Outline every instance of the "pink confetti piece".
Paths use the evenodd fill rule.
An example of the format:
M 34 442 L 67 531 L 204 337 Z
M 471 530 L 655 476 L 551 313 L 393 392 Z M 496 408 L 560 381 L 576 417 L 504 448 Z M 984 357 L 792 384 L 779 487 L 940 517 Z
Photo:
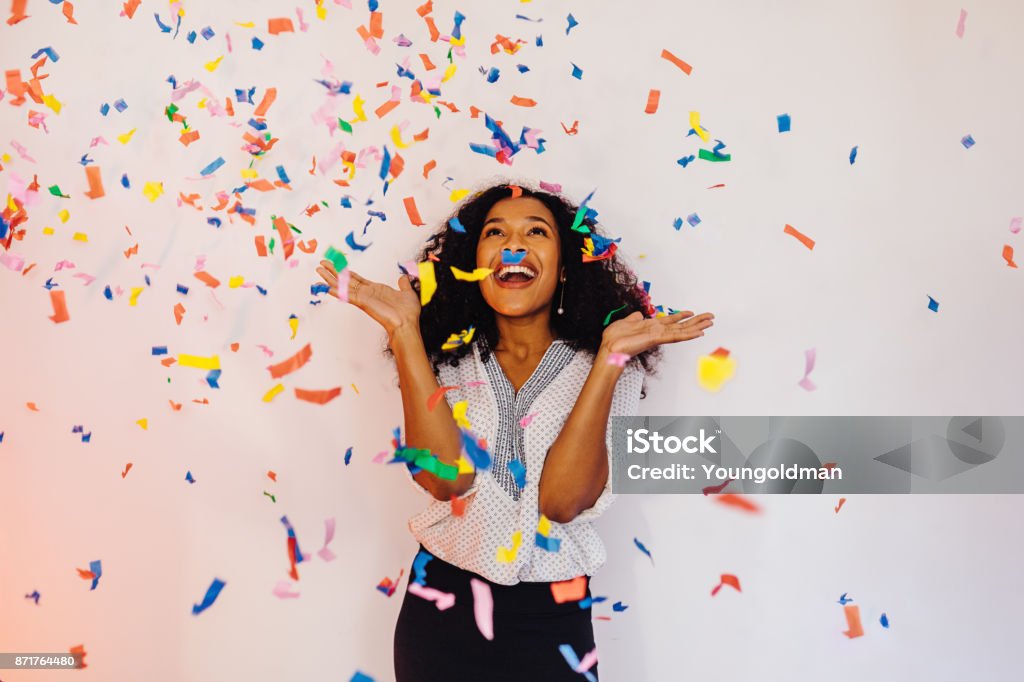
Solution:
M 481 634 L 488 640 L 494 640 L 493 613 L 493 597 L 490 586 L 475 577 L 470 579 L 474 602 L 474 615 L 477 626 Z
M 89 147 L 93 148 L 102 143 L 103 145 L 110 146 L 103 136 L 99 136 L 91 139 Z
M 537 415 L 537 413 L 529 413 L 519 420 L 519 423 L 522 428 L 525 428 L 530 425 L 530 424 Z
M 228 53 L 232 53 L 232 45 L 231 38 L 229 33 L 226 33 L 225 36 L 226 44 Z
M 390 453 L 386 451 L 382 451 L 373 457 L 371 461 L 372 463 L 377 464 L 385 463 L 388 458 Z
M 478 380 L 469 382 L 463 386 L 467 388 L 477 387 L 481 386 L 486 385 L 486 382 L 482 380 Z
M 80 278 L 84 280 L 84 285 L 87 286 L 91 284 L 96 278 L 93 276 L 86 273 L 79 272 L 72 276 L 75 278 Z
M 588 652 L 581 660 L 579 665 L 575 669 L 576 672 L 581 673 L 589 671 L 598 660 L 597 648 L 595 647 L 592 651 Z
M 309 28 L 309 24 L 305 23 L 303 18 L 303 14 L 301 8 L 296 8 L 296 12 L 297 14 L 299 27 L 301 32 L 307 32 Z
M 328 547 L 329 544 L 333 539 L 335 532 L 336 521 L 334 517 L 332 517 L 325 520 L 325 540 L 323 546 L 317 553 L 323 561 L 332 561 L 337 557 Z
M 282 599 L 291 598 L 296 598 L 300 596 L 300 593 L 291 591 L 292 583 L 289 581 L 284 580 L 277 582 L 273 590 L 274 597 L 275 596 Z
M 344 303 L 348 303 L 348 292 L 351 275 L 350 270 L 346 268 L 338 275 L 337 282 L 337 290 L 338 300 Z
M 11 270 L 17 271 L 21 271 L 24 265 L 24 257 L 6 252 L 0 254 L 0 263 Z
M 408 591 L 416 595 L 429 601 L 434 601 L 438 609 L 443 611 L 453 606 L 455 602 L 455 595 L 450 593 L 445 593 L 433 588 L 427 587 L 415 582 L 411 582 L 409 586 Z
M 274 351 L 273 351 L 265 345 L 260 344 L 256 347 L 260 349 L 269 357 L 271 357 L 274 355 Z
M 205 255 L 196 256 L 196 260 L 194 268 L 196 271 L 200 271 L 205 270 L 206 259 Z
M 958 38 L 963 38 L 965 27 L 965 23 L 967 15 L 967 11 L 965 9 L 961 9 L 959 18 L 956 29 L 956 34 Z
M 1022 227 L 1022 217 L 1015 217 L 1011 219 L 1009 229 L 1012 233 L 1016 234 L 1020 232 Z
M 18 153 L 21 158 L 30 162 L 36 163 L 36 160 L 27 153 L 27 148 L 22 145 L 15 140 L 11 140 L 11 145 Z
M 62 260 L 55 264 L 54 272 L 59 271 L 66 268 L 75 268 L 75 264 L 67 260 Z
M 152 263 L 144 263 L 140 265 L 140 269 L 148 268 L 155 269 L 159 269 L 162 267 L 158 264 Z
M 800 380 L 799 385 L 807 391 L 812 391 L 816 390 L 816 385 L 810 380 L 809 375 L 814 369 L 816 357 L 816 349 L 812 348 L 805 351 L 805 370 L 804 377 Z
M 630 355 L 623 353 L 610 353 L 608 360 L 608 364 L 613 365 L 620 367 L 624 367 L 626 362 L 630 359 Z

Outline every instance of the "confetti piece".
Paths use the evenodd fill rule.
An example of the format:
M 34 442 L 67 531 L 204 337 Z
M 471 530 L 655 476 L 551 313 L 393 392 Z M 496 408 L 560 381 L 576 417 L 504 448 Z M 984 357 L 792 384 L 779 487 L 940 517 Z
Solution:
M 806 247 L 810 250 L 814 249 L 815 241 L 800 232 L 795 228 L 788 224 L 786 224 L 784 228 L 784 233 L 794 236 L 798 240 Z
M 148 430 L 148 419 L 144 418 L 136 421 L 137 425 L 138 425 L 144 430 Z
M 38 590 L 34 590 L 31 594 L 24 595 L 26 599 L 33 599 L 35 604 L 38 605 L 41 595 Z
M 357 670 L 353 675 L 348 682 L 375 682 L 373 678 Z M 322 8 L 322 6 L 318 6 L 318 10 Z
M 176 359 L 179 365 L 185 367 L 189 367 L 209 370 L 220 369 L 219 360 L 219 356 L 215 355 L 208 357 L 197 356 L 184 354 L 179 354 Z
M 393 595 L 397 588 L 399 582 L 404 573 L 404 569 L 401 569 L 398 577 L 394 580 L 390 579 L 390 577 L 386 576 L 380 581 L 376 587 L 377 590 L 389 597 Z
M 428 411 L 432 411 L 447 391 L 458 389 L 460 386 L 441 386 L 428 398 L 427 403 Z
M 513 95 L 510 100 L 513 105 L 525 107 L 533 107 L 537 104 L 535 100 L 529 98 L 525 98 Z
M 211 584 L 207 590 L 201 603 L 193 605 L 192 610 L 193 615 L 197 615 L 211 606 L 217 598 L 226 583 L 218 578 L 214 578 Z
M 851 150 L 849 156 L 849 160 L 850 166 L 854 164 L 857 156 L 858 150 L 858 146 L 854 146 Z
M 122 478 L 123 479 L 125 478 L 127 474 L 131 469 L 133 465 L 130 461 L 126 465 L 125 469 L 121 472 Z
M 519 423 L 522 428 L 525 428 L 529 426 L 537 415 L 537 413 L 531 413 L 526 415 L 519 420 Z
M 888 629 L 889 627 L 889 620 L 886 614 L 886 613 L 883 612 L 880 617 L 880 623 L 884 628 Z
M 689 122 L 692 130 L 705 142 L 710 142 L 710 134 L 700 125 L 700 114 L 696 111 L 691 111 L 689 115 Z
M 49 291 L 52 308 L 54 313 L 48 317 L 55 323 L 67 322 L 70 318 L 67 309 L 64 290 L 52 289 Z
M 163 186 L 162 182 L 146 182 L 143 191 L 144 196 L 152 202 L 155 202 L 164 192 Z
M 466 413 L 468 408 L 468 401 L 462 400 L 464 401 L 458 401 L 452 408 L 452 416 L 458 426 L 463 429 L 470 429 L 472 428 L 470 423 L 466 417 Z
M 212 174 L 222 166 L 224 165 L 225 161 L 222 157 L 218 157 L 218 158 L 211 162 L 200 171 L 200 175 L 205 177 Z
M 559 650 L 568 665 L 575 671 L 580 672 L 578 669 L 582 667 L 582 663 L 579 659 L 573 648 L 570 644 L 560 644 Z M 596 682 L 597 678 L 588 670 L 581 673 L 588 682 Z
M 286 18 L 274 18 L 268 19 L 268 32 L 272 35 L 278 35 L 287 32 L 294 32 L 294 27 L 290 18 L 284 17 Z
M 278 581 L 272 591 L 273 595 L 281 599 L 290 598 L 296 598 L 300 596 L 300 592 L 293 592 L 292 589 L 293 583 L 286 580 Z
M 316 404 L 324 405 L 340 395 L 342 390 L 341 387 L 337 387 L 325 390 L 310 390 L 295 387 L 295 398 Z
M 613 604 L 613 611 L 617 612 L 621 612 L 626 610 L 630 607 L 624 604 L 620 601 Z
M 706 496 L 710 494 L 720 494 L 734 479 L 730 478 L 721 484 L 713 486 L 707 486 L 702 489 L 702 493 Z
M 809 376 L 815 367 L 816 355 L 816 349 L 812 348 L 805 351 L 805 371 L 803 377 L 798 383 L 802 388 L 808 391 L 812 391 L 816 390 L 816 385 L 810 380 Z
M 781 114 L 777 116 L 777 124 L 779 133 L 788 132 L 791 130 L 791 118 L 789 114 Z
M 453 606 L 455 602 L 455 595 L 450 593 L 445 593 L 430 587 L 426 587 L 416 582 L 412 582 L 408 588 L 409 592 L 426 600 L 434 602 L 439 611 L 445 610 Z
M 660 97 L 660 90 L 652 89 L 649 92 L 645 109 L 645 113 L 650 114 L 656 113 L 659 105 Z
M 311 344 L 306 344 L 301 350 L 288 359 L 266 368 L 271 372 L 271 377 L 276 379 L 296 371 L 307 363 L 311 357 L 312 353 Z
M 837 602 L 841 605 L 844 605 L 853 601 L 853 599 L 847 597 L 847 593 L 843 593 Z
M 563 603 L 571 601 L 580 601 L 586 597 L 587 582 L 586 577 L 581 575 L 570 580 L 551 582 L 550 586 L 555 603 Z
M 186 475 L 185 480 L 191 484 L 195 484 L 196 480 L 193 476 L 190 471 L 187 471 Z
M 403 199 L 403 203 L 410 221 L 415 226 L 420 226 L 425 225 L 418 210 L 414 197 L 410 196 Z
M 578 25 L 578 22 L 570 12 L 567 17 L 567 22 L 566 35 L 568 35 L 571 29 Z
M 968 149 L 975 145 L 975 141 L 972 135 L 968 134 L 961 139 L 961 142 L 965 149 Z
M 717 502 L 751 513 L 758 513 L 762 510 L 757 504 L 746 499 L 745 496 L 731 493 L 725 493 L 713 497 Z
M 572 67 L 572 71 L 571 76 L 579 80 L 582 80 L 582 76 L 583 72 L 575 63 L 571 63 Z
M 623 353 L 610 353 L 608 359 L 608 364 L 614 365 L 620 367 L 624 367 L 626 362 L 630 359 L 630 355 Z
M 724 585 L 728 585 L 741 592 L 740 584 L 738 579 L 735 575 L 727 574 L 721 574 L 720 583 L 712 589 L 711 596 L 715 596 Z
M 470 582 L 474 601 L 474 617 L 478 629 L 485 639 L 494 640 L 493 611 L 493 596 L 490 586 L 477 578 L 471 578 Z
M 729 356 L 729 352 L 724 349 L 716 349 L 712 354 L 703 356 L 698 359 L 697 376 L 699 385 L 707 391 L 716 392 L 720 390 L 726 381 L 730 380 L 734 376 L 736 365 L 735 359 Z
M 939 308 L 939 302 L 930 296 L 927 296 L 929 300 L 928 307 L 932 311 L 937 313 Z
M 85 169 L 89 189 L 84 194 L 92 199 L 97 199 L 105 196 L 101 175 L 101 169 L 97 166 L 88 166 Z
M 90 561 L 90 567 L 88 571 L 81 569 L 76 569 L 81 577 L 92 581 L 90 591 L 95 590 L 98 585 L 99 579 L 102 575 L 102 565 L 100 560 Z
M 429 303 L 437 289 L 437 283 L 435 273 L 434 264 L 431 260 L 417 263 L 417 268 L 419 276 L 420 294 L 421 306 L 425 306 Z
M 959 17 L 956 28 L 956 33 L 957 37 L 962 39 L 964 34 L 965 27 L 965 23 L 967 16 L 967 12 L 965 9 L 961 9 Z
M 837 505 L 834 509 L 835 513 L 838 513 L 846 501 L 846 497 L 841 497 Z
M 1008 267 L 1015 268 L 1019 266 L 1014 262 L 1013 257 L 1014 250 L 1012 246 L 1005 244 L 1002 251 L 1002 256 L 1006 262 Z
M 652 566 L 654 563 L 653 557 L 651 553 L 638 539 L 634 537 L 633 541 L 637 548 L 651 559 Z
M 353 447 L 349 446 L 346 450 L 344 457 L 344 462 L 347 467 L 350 463 L 352 455 Z
M 1022 226 L 1022 221 L 1024 221 L 1021 217 L 1015 217 L 1011 219 L 1009 227 L 1010 232 L 1016 234 L 1021 232 Z
M 844 605 L 844 611 L 847 622 L 848 629 L 842 633 L 851 639 L 857 637 L 862 636 L 864 632 L 861 622 L 859 609 L 859 605 L 848 605 Z
M 499 546 L 496 553 L 496 560 L 500 563 L 510 563 L 515 561 L 518 551 L 522 541 L 522 531 L 516 530 L 512 536 L 512 544 L 510 548 Z
M 323 561 L 333 561 L 336 557 L 335 553 L 327 547 L 334 538 L 336 526 L 336 521 L 334 517 L 325 519 L 325 538 L 323 546 L 317 553 Z
M 79 668 L 83 669 L 89 666 L 84 662 L 84 657 L 86 656 L 86 652 L 83 645 L 77 645 L 70 648 L 69 651 L 71 654 L 77 656 L 77 660 L 79 661 Z
M 471 272 L 466 272 L 459 269 L 454 266 L 451 266 L 451 270 L 456 279 L 456 280 L 473 282 L 482 280 L 492 273 L 494 270 L 490 268 L 476 268 Z
M 464 227 L 457 216 L 452 218 L 448 221 L 453 230 L 460 233 L 465 233 L 466 231 Z
M 691 75 L 692 68 L 689 64 L 676 56 L 666 49 L 662 49 L 660 57 L 667 60 L 675 65 L 688 75 Z

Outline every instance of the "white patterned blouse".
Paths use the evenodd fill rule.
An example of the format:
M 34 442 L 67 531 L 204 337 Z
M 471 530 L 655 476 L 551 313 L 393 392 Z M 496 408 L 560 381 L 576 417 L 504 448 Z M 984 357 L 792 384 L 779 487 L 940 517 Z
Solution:
M 606 446 L 609 452 L 609 480 L 595 504 L 567 523 L 551 522 L 548 537 L 560 541 L 556 552 L 537 545 L 536 535 L 540 518 L 538 495 L 539 482 L 546 454 L 563 427 L 592 367 L 594 355 L 587 350 L 573 350 L 564 340 L 556 339 L 549 347 L 532 375 L 516 393 L 493 354 L 486 352 L 486 340 L 482 336 L 473 342 L 473 352 L 461 358 L 458 366 L 442 365 L 436 375 L 441 386 L 460 386 L 444 394 L 450 407 L 463 400 L 468 402 L 467 416 L 473 434 L 486 440 L 492 459 L 490 469 L 477 471 L 471 488 L 461 496 L 467 501 L 461 516 L 453 516 L 450 501 L 437 500 L 405 470 L 414 487 L 431 498 L 428 507 L 409 520 L 410 532 L 429 551 L 445 561 L 500 584 L 567 580 L 583 574 L 593 575 L 606 559 L 605 547 L 591 522 L 605 511 L 615 498 L 611 491 L 611 421 L 606 427 Z M 645 374 L 642 367 L 627 363 L 614 391 L 610 414 L 614 415 L 636 415 Z M 521 543 L 512 562 L 499 562 L 498 547 L 512 549 L 514 532 L 521 531 Z M 516 459 L 525 466 L 525 485 L 521 490 L 507 464 Z

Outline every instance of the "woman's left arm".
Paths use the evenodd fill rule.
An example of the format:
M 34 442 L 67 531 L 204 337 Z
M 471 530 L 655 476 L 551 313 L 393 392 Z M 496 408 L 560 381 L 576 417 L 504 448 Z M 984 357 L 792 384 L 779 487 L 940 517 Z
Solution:
M 549 520 L 559 523 L 568 523 L 597 502 L 610 477 L 606 432 L 616 385 L 624 370 L 610 361 L 614 353 L 635 355 L 665 343 L 673 343 L 703 336 L 704 330 L 712 325 L 713 314 L 704 313 L 694 318 L 692 311 L 682 311 L 662 317 L 644 319 L 638 311 L 606 327 L 590 372 L 562 430 L 548 451 L 539 483 L 539 509 Z

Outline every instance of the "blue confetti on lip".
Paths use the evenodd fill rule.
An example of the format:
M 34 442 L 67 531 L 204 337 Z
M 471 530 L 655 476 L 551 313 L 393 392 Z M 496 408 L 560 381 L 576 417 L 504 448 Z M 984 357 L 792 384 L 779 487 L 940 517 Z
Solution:
M 854 146 L 850 151 L 849 160 L 849 164 L 853 165 L 856 159 L 858 151 L 858 146 Z
M 782 133 L 785 132 L 789 132 L 791 129 L 791 119 L 789 114 L 782 114 L 777 116 L 778 132 Z
M 502 250 L 502 264 L 520 264 L 527 254 L 527 251 L 519 251 L 514 253 L 509 249 L 506 248 Z
M 968 134 L 961 139 L 961 142 L 965 149 L 968 149 L 975 145 L 975 141 L 972 135 Z

